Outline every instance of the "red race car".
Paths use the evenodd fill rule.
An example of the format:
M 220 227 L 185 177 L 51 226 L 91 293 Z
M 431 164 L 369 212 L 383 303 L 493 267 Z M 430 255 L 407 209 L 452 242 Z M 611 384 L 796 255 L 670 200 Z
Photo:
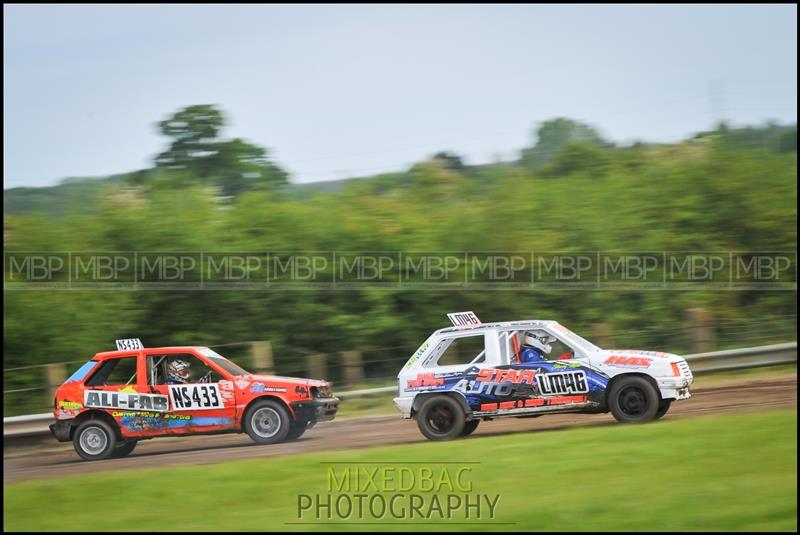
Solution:
M 129 455 L 139 440 L 168 436 L 246 432 L 256 443 L 269 444 L 296 439 L 318 422 L 335 419 L 339 402 L 326 381 L 251 374 L 207 347 L 177 347 L 143 348 L 138 339 L 117 340 L 118 351 L 100 352 L 75 372 L 56 392 L 54 414 L 56 421 L 50 425 L 51 432 L 61 442 L 72 441 L 79 456 L 88 461 Z

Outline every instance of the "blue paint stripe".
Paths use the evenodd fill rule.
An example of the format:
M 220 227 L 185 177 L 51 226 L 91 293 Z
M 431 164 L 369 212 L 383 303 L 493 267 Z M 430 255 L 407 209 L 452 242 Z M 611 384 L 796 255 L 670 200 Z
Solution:
M 94 361 L 89 361 L 84 364 L 67 379 L 67 382 L 74 381 L 82 381 L 95 366 L 98 363 Z

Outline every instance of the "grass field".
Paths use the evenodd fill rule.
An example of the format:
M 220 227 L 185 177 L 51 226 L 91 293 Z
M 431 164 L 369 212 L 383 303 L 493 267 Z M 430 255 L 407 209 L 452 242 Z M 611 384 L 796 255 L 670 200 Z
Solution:
M 328 471 L 332 466 L 339 472 L 355 466 L 403 467 L 414 474 L 424 467 L 454 472 L 465 467 L 470 495 L 500 496 L 492 519 L 485 513 L 473 527 L 433 520 L 419 528 L 438 530 L 797 530 L 796 410 L 757 413 L 714 415 L 634 426 L 615 425 L 467 439 L 448 443 L 424 443 L 319 454 L 231 462 L 202 466 L 123 471 L 4 485 L 4 529 L 9 530 L 409 530 L 410 523 L 376 515 L 324 518 L 325 525 L 290 523 L 316 521 L 313 512 L 298 516 L 298 494 L 330 494 Z M 401 495 L 416 493 L 429 505 L 435 495 L 445 500 L 446 487 L 439 493 L 423 492 L 419 486 Z M 452 516 L 451 522 L 467 522 L 462 512 Z M 343 524 L 342 519 L 360 522 Z M 376 495 L 373 487 L 365 494 Z

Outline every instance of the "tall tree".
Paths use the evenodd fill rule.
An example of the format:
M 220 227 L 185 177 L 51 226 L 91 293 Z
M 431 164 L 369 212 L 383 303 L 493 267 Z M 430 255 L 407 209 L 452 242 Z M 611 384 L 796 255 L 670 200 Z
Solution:
M 534 146 L 523 149 L 520 160 L 523 165 L 530 166 L 538 166 L 554 159 L 560 149 L 572 141 L 577 141 L 604 147 L 613 145 L 604 140 L 594 128 L 586 124 L 566 118 L 557 118 L 545 122 L 539 127 L 534 136 L 535 140 Z
M 210 157 L 212 167 L 216 175 L 216 182 L 225 195 L 235 195 L 244 191 L 258 189 L 271 189 L 288 183 L 288 174 L 277 165 L 269 160 L 267 149 L 248 143 L 241 139 L 237 138 L 230 141 L 225 141 L 217 144 L 217 151 L 215 155 Z
M 433 156 L 431 160 L 440 162 L 446 169 L 459 172 L 464 170 L 465 166 L 461 157 L 454 153 L 445 151 L 440 151 Z
M 156 165 L 170 169 L 193 171 L 199 178 L 205 178 L 210 157 L 216 155 L 219 131 L 224 125 L 224 118 L 221 112 L 212 105 L 194 105 L 183 109 L 177 112 L 169 118 L 159 123 L 159 128 L 162 134 L 173 140 L 168 150 L 156 156 Z
M 288 183 L 288 174 L 268 159 L 268 150 L 238 138 L 231 140 L 220 139 L 219 134 L 225 123 L 223 114 L 213 105 L 193 105 L 178 111 L 171 117 L 159 123 L 160 132 L 173 139 L 168 150 L 158 155 L 155 160 L 158 167 L 184 172 L 201 182 L 219 187 L 223 194 L 231 196 L 251 189 L 269 189 Z

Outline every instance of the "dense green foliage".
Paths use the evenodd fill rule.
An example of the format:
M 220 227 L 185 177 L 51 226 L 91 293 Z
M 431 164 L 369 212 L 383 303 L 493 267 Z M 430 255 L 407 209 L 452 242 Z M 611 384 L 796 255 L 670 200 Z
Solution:
M 453 155 L 444 153 L 405 172 L 343 182 L 333 191 L 252 188 L 229 198 L 204 181 L 193 181 L 190 168 L 174 172 L 160 168 L 133 179 L 103 183 L 92 196 L 65 210 L 28 210 L 5 214 L 5 251 L 194 251 L 217 252 L 263 251 L 424 251 L 796 251 L 796 152 L 731 146 L 725 133 L 679 144 L 615 148 L 585 141 L 566 140 L 551 162 L 536 166 L 506 164 L 466 167 Z M 148 345 L 215 344 L 256 340 L 272 340 L 280 373 L 305 373 L 304 354 L 391 347 L 366 354 L 368 376 L 390 377 L 427 334 L 446 323 L 445 312 L 472 309 L 485 321 L 538 317 L 557 319 L 590 339 L 594 322 L 608 322 L 615 345 L 682 351 L 689 349 L 684 313 L 687 308 L 701 306 L 713 311 L 719 346 L 750 345 L 792 339 L 796 332 L 796 291 L 731 291 L 706 288 L 688 291 L 409 290 L 395 287 L 330 290 L 257 290 L 171 291 L 116 289 L 4 292 L 4 363 L 6 367 L 78 360 L 111 347 L 115 338 L 138 336 Z M 23 387 L 41 380 L 15 371 L 14 377 Z
M 756 127 L 730 128 L 727 124 L 721 123 L 715 131 L 698 134 L 697 139 L 711 136 L 716 137 L 719 143 L 729 148 L 736 149 L 763 149 L 781 152 L 793 152 L 797 150 L 797 131 L 796 126 L 780 125 L 769 121 L 765 126 Z
M 689 419 L 671 419 L 640 426 L 596 426 L 587 428 L 471 438 L 449 443 L 423 443 L 286 457 L 223 462 L 215 465 L 126 470 L 4 485 L 4 529 L 9 530 L 130 530 L 335 530 L 407 530 L 420 519 L 376 525 L 340 524 L 337 516 L 325 525 L 291 524 L 298 521 L 298 494 L 332 496 L 332 501 L 343 493 L 327 485 L 327 462 L 337 462 L 342 470 L 367 462 L 369 468 L 384 467 L 441 470 L 437 462 L 480 462 L 472 465 L 452 464 L 452 473 L 465 466 L 472 469 L 462 480 L 471 484 L 470 494 L 500 495 L 493 520 L 485 512 L 477 523 L 474 508 L 470 531 L 512 530 L 555 531 L 793 531 L 797 529 L 797 465 L 796 410 L 715 415 Z M 465 526 L 434 519 L 419 529 L 463 531 Z M 393 521 L 392 517 L 376 518 L 368 513 L 361 518 L 351 515 L 354 522 Z M 413 493 L 423 495 L 429 504 L 432 494 L 407 483 Z M 143 513 L 162 510 L 169 503 L 169 515 Z M 392 488 L 378 476 L 377 489 Z M 409 492 L 384 492 L 386 499 Z M 48 515 L 40 514 L 43 500 L 48 503 Z M 450 522 L 465 521 L 462 510 Z M 364 486 L 367 497 L 376 493 L 372 486 Z M 306 512 L 302 520 L 313 521 L 313 513 Z M 537 451 L 537 461 L 531 461 L 532 447 Z M 445 498 L 446 486 L 437 495 Z

